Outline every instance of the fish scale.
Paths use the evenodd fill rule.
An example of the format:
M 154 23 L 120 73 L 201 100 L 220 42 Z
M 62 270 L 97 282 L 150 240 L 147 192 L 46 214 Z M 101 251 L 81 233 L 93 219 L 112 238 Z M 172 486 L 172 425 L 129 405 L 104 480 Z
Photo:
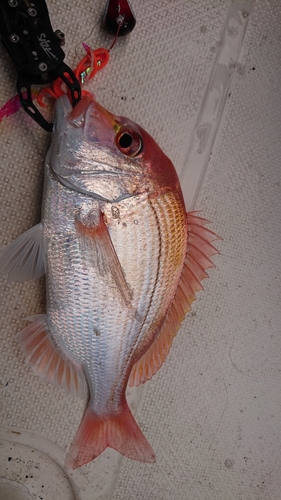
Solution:
M 46 197 L 46 204 L 44 220 L 47 228 L 52 227 L 53 235 L 57 252 L 52 252 L 52 260 L 50 264 L 52 278 L 48 287 L 49 306 L 48 310 L 51 329 L 54 333 L 57 342 L 69 356 L 86 365 L 89 376 L 94 378 L 95 396 L 95 401 L 97 405 L 101 394 L 105 395 L 110 392 L 113 374 L 115 379 L 120 378 L 121 373 L 116 371 L 116 366 L 122 347 L 117 341 L 115 318 L 117 305 L 116 300 L 116 294 L 110 292 L 105 285 L 101 283 L 93 270 L 89 269 L 84 275 L 82 269 L 87 267 L 87 255 L 82 262 L 78 245 L 71 246 L 71 254 L 69 258 L 69 247 L 63 242 L 63 232 L 66 225 L 62 214 L 67 218 L 72 218 L 79 204 L 85 203 L 84 197 L 79 194 L 71 197 L 73 203 L 70 208 L 69 198 L 59 184 L 51 182 Z M 53 305 L 54 301 L 65 305 L 65 296 L 68 300 L 70 306 L 64 311 L 58 311 Z M 66 272 L 65 265 L 60 264 L 65 261 L 73 262 L 75 267 L 75 275 L 72 269 L 70 275 Z M 118 313 L 123 316 L 122 320 L 126 327 L 128 320 L 126 312 L 122 310 Z M 75 240 L 75 227 L 67 226 L 71 235 L 71 239 Z M 101 333 L 99 337 L 93 334 L 93 323 Z M 80 348 L 77 342 L 77 337 L 82 340 Z M 119 318 L 120 329 L 122 325 Z M 59 212 L 60 218 L 56 217 Z M 102 290 L 101 295 L 98 290 Z
M 46 192 L 46 204 L 44 220 L 47 227 L 52 227 L 58 254 L 52 253 L 54 269 L 48 286 L 50 327 L 54 334 L 57 342 L 70 357 L 85 365 L 92 383 L 92 389 L 95 399 L 95 407 L 100 412 L 105 411 L 108 403 L 105 395 L 111 393 L 112 384 L 116 389 L 116 408 L 120 403 L 120 396 L 129 376 L 129 371 L 133 362 L 131 352 L 134 351 L 134 356 L 150 342 L 148 330 L 153 334 L 162 315 L 172 297 L 170 287 L 173 282 L 175 290 L 185 255 L 184 242 L 186 235 L 184 210 L 174 209 L 179 205 L 173 192 L 151 200 L 144 194 L 139 200 L 134 200 L 133 209 L 131 200 L 126 200 L 116 205 L 121 218 L 110 220 L 112 204 L 101 205 L 106 217 L 111 238 L 133 296 L 132 305 L 142 319 L 142 323 L 126 311 L 120 311 L 118 322 L 114 321 L 117 313 L 116 291 L 107 287 L 97 275 L 91 276 L 90 263 L 87 272 L 83 274 L 81 267 L 87 267 L 87 255 L 79 266 L 80 251 L 78 245 L 63 244 L 63 232 L 66 225 L 71 235 L 71 240 L 75 241 L 75 229 L 65 220 L 72 220 L 80 205 L 87 203 L 90 212 L 92 202 L 77 192 L 70 197 L 59 184 L 51 180 Z M 69 309 L 58 312 L 51 307 L 54 300 L 65 305 L 65 295 L 70 302 Z M 74 262 L 75 274 L 68 275 L 62 262 Z M 80 349 L 76 343 L 77 331 L 83 342 Z M 93 324 L 100 333 L 98 337 L 93 333 Z M 95 303 L 97 290 L 104 290 L 98 296 L 98 303 Z M 72 315 L 75 323 L 71 329 Z M 181 250 L 181 260 L 177 258 Z M 178 277 L 174 272 L 177 267 Z M 136 212 L 136 201 L 138 208 Z
M 103 108 L 90 96 L 83 97 L 73 110 L 67 98 L 63 96 L 56 103 L 52 142 L 45 164 L 45 185 L 41 223 L 29 230 L 6 247 L 0 255 L 0 275 L 8 274 L 10 279 L 34 279 L 46 272 L 46 314 L 30 317 L 29 324 L 17 336 L 27 361 L 35 373 L 43 379 L 72 393 L 87 397 L 87 407 L 78 430 L 66 458 L 66 466 L 74 469 L 96 458 L 107 447 L 112 447 L 129 458 L 146 462 L 155 462 L 155 454 L 133 417 L 126 401 L 126 387 L 146 382 L 155 374 L 167 357 L 174 337 L 198 290 L 202 289 L 201 280 L 208 276 L 205 269 L 213 266 L 210 257 L 218 252 L 211 243 L 219 237 L 203 227 L 206 222 L 193 213 L 186 214 L 179 181 L 174 167 L 155 142 L 142 128 L 127 118 L 116 117 Z

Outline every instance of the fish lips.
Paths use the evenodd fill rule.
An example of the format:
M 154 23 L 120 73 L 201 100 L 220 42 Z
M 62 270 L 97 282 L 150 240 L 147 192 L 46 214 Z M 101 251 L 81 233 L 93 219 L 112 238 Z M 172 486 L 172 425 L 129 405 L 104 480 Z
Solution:
M 98 103 L 94 99 L 90 94 L 83 97 L 73 109 L 67 96 L 63 94 L 57 101 L 55 107 L 53 135 L 61 137 L 67 134 L 69 145 L 72 149 L 80 149 L 75 146 L 75 142 L 83 143 L 83 141 L 93 145 L 96 144 L 102 145 L 102 147 L 111 149 L 115 141 L 115 137 L 116 133 L 115 129 L 116 125 L 115 117 Z M 76 141 L 72 141 L 76 138 Z
M 96 102 L 91 96 L 84 96 L 78 104 L 73 109 L 67 96 L 62 96 L 56 103 L 50 166 L 54 176 L 64 186 L 80 193 L 105 201 L 115 202 L 144 192 L 143 171 L 138 165 L 122 157 L 115 148 L 115 137 L 116 133 L 114 127 L 115 120 L 113 115 Z

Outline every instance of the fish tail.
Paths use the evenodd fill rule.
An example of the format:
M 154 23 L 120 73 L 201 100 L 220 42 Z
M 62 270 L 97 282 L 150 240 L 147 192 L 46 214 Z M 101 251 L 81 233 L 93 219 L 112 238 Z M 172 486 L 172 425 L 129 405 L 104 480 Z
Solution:
M 89 405 L 72 444 L 66 458 L 65 464 L 68 469 L 74 469 L 93 460 L 103 452 L 107 447 L 111 447 L 128 458 L 142 462 L 152 463 L 155 462 L 155 455 L 152 448 L 143 434 L 133 416 L 126 402 L 125 401 L 119 412 L 112 414 L 100 415 L 94 412 Z

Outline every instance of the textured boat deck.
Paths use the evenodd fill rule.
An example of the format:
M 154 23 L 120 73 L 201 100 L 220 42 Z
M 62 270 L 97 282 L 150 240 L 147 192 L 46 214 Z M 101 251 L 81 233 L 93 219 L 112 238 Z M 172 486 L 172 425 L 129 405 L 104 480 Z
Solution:
M 281 487 L 281 310 L 280 306 L 281 210 L 281 140 L 281 3 L 277 0 L 141 1 L 131 0 L 137 19 L 137 26 L 130 36 L 117 42 L 107 67 L 94 78 L 88 87 L 102 105 L 114 113 L 127 116 L 139 123 L 152 135 L 175 164 L 180 176 L 188 208 L 202 209 L 205 217 L 213 222 L 212 229 L 225 239 L 217 244 L 222 254 L 214 259 L 217 266 L 210 275 L 178 334 L 166 363 L 155 377 L 142 388 L 129 390 L 129 401 L 141 427 L 156 452 L 158 462 L 151 466 L 131 461 L 108 449 L 96 461 L 67 475 L 62 467 L 65 455 L 81 419 L 84 403 L 40 381 L 26 365 L 15 339 L 16 334 L 25 324 L 24 317 L 44 312 L 44 280 L 22 284 L 7 284 L 5 279 L 0 280 L 1 309 L 0 408 L 0 500 L 45 499 L 118 500 L 279 500 Z M 0 123 L 0 248 L 39 221 L 43 179 L 43 165 L 50 138 L 22 110 Z M 105 1 L 87 1 L 47 0 L 53 27 L 66 33 L 66 62 L 74 68 L 82 54 L 81 42 L 85 41 L 93 48 L 110 46 L 113 39 L 99 29 Z M 7 53 L 0 48 L 0 107 L 14 94 L 16 73 Z

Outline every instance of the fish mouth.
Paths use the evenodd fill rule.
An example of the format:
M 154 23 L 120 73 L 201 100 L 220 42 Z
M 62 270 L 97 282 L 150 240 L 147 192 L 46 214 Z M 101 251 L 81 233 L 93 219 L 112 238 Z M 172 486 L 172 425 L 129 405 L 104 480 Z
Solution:
M 67 96 L 63 95 L 57 100 L 55 108 L 54 125 L 52 143 L 51 147 L 52 151 L 52 169 L 55 174 L 65 178 L 74 174 L 83 176 L 88 175 L 99 175 L 105 173 L 119 174 L 123 172 L 119 160 L 112 155 L 112 143 L 114 143 L 115 133 L 114 125 L 115 121 L 113 115 L 95 101 L 91 94 L 87 94 L 79 101 L 77 105 L 73 108 Z
M 66 95 L 62 95 L 56 102 L 54 111 L 54 115 L 53 136 L 60 134 L 66 131 L 67 127 L 67 117 L 71 112 L 73 109 L 71 104 L 70 101 Z
M 108 126 L 113 128 L 114 124 L 114 118 L 112 114 L 95 101 L 94 97 L 90 94 L 86 94 L 81 99 L 74 108 L 73 108 L 69 99 L 66 95 L 61 96 L 57 101 L 55 106 L 54 121 L 54 126 L 53 133 L 63 133 L 71 126 L 77 128 L 84 128 L 87 112 L 90 106 L 94 110 L 94 114 L 96 117 L 96 121 L 101 120 Z
M 73 109 L 67 96 L 62 96 L 56 104 L 55 117 L 55 127 L 51 149 L 50 170 L 59 183 L 69 189 L 105 201 L 115 202 L 138 194 L 146 189 L 143 180 L 143 172 L 141 166 L 131 160 L 126 159 L 116 151 L 115 137 L 121 125 L 116 117 L 96 102 L 91 95 L 85 95 Z
M 85 125 L 89 108 L 90 108 L 91 119 L 99 125 L 99 129 L 101 124 L 105 127 L 110 129 L 114 129 L 114 122 L 115 122 L 113 114 L 108 111 L 99 104 L 94 98 L 91 94 L 86 94 L 88 95 L 83 96 L 76 106 L 74 107 L 68 115 L 67 120 L 70 125 L 78 127 Z
M 81 99 L 71 111 L 68 115 L 67 119 L 68 123 L 77 127 L 80 127 L 84 122 L 84 120 L 86 112 L 89 107 L 94 101 L 93 97 L 89 94 L 90 95 L 83 96 Z

